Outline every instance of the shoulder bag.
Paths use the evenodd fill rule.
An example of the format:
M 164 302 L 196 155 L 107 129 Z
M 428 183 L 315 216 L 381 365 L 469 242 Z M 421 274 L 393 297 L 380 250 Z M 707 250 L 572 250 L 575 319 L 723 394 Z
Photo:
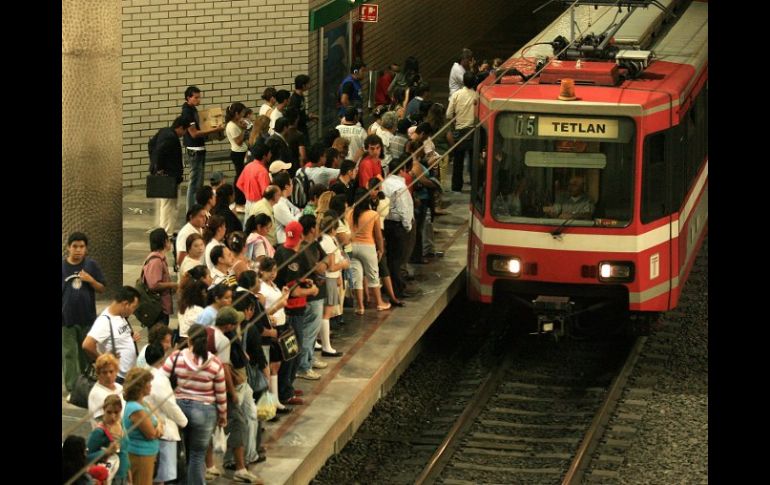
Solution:
M 90 362 L 85 368 L 80 376 L 76 380 L 70 395 L 69 403 L 82 408 L 88 409 L 88 398 L 91 391 L 97 380 L 97 376 L 93 362 Z M 105 315 L 107 319 L 109 328 L 113 355 L 116 355 L 115 346 L 114 333 L 111 320 Z
M 162 311 L 161 298 L 160 294 L 150 290 L 147 285 L 144 275 L 144 271 L 149 261 L 153 259 L 161 259 L 157 256 L 152 256 L 146 260 L 143 266 L 141 276 L 136 280 L 135 287 L 140 295 L 139 304 L 133 315 L 141 322 L 142 327 L 149 327 L 156 322 Z

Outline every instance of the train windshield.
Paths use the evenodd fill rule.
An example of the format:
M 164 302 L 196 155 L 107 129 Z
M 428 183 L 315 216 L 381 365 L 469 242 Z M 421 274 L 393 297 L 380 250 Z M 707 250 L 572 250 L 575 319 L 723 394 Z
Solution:
M 575 226 L 625 227 L 629 224 L 632 216 L 634 152 L 634 121 L 628 118 L 589 116 L 518 113 L 500 113 L 496 119 L 491 157 L 492 175 L 491 209 L 494 219 L 499 222 Z

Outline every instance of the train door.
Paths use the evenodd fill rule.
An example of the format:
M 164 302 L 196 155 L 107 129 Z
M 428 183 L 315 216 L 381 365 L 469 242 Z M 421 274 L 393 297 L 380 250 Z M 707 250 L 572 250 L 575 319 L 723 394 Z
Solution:
M 639 286 L 640 292 L 639 303 L 644 306 L 645 301 L 666 293 L 665 301 L 657 304 L 659 310 L 670 309 L 671 303 L 672 274 L 675 270 L 674 261 L 676 257 L 672 244 L 674 240 L 672 217 L 677 209 L 672 207 L 672 187 L 666 155 L 666 131 L 661 131 L 647 136 L 644 141 L 643 149 L 642 184 L 640 213 L 642 226 L 640 232 L 646 235 L 655 235 L 652 246 L 639 253 Z

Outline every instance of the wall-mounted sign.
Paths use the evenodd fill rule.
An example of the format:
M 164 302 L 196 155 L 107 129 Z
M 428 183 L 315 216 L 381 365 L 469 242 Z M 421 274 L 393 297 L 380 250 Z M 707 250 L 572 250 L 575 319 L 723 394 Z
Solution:
M 359 6 L 359 20 L 363 22 L 378 22 L 378 4 L 363 4 Z

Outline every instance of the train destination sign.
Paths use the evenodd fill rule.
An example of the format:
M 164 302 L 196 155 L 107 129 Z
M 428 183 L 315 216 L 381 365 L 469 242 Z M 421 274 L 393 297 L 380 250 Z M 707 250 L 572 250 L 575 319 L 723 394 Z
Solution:
M 618 120 L 607 119 L 574 118 L 552 117 L 541 116 L 538 120 L 538 136 L 553 136 L 579 138 L 587 138 L 618 139 Z

